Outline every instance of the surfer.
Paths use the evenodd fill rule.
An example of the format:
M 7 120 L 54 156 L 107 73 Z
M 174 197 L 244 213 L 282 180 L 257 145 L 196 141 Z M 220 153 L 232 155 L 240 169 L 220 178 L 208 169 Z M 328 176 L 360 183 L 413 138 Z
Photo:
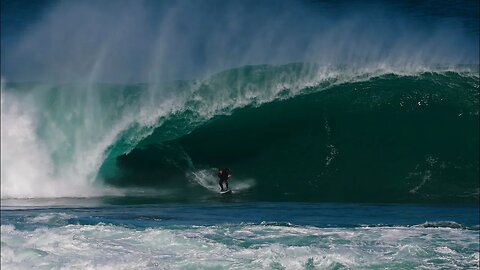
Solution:
M 221 188 L 221 191 L 225 191 L 229 190 L 228 183 L 228 178 L 231 177 L 230 172 L 228 168 L 218 169 L 219 184 Z M 223 184 L 224 183 L 225 183 L 226 189 L 224 189 Z

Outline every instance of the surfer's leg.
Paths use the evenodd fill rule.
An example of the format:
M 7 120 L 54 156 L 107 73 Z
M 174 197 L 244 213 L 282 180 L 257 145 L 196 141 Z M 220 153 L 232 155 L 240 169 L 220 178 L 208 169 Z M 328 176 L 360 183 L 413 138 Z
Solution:
M 220 179 L 219 184 L 221 188 L 221 192 L 222 191 L 224 190 L 223 186 L 223 183 Z
M 228 183 L 228 181 L 225 181 L 226 189 L 227 190 L 229 190 Z

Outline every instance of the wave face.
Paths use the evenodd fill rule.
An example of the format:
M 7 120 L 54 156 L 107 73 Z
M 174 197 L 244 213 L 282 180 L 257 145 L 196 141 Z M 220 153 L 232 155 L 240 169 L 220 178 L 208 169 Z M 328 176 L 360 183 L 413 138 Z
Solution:
M 450 72 L 402 76 L 391 74 L 376 76 L 366 80 L 332 84 L 327 87 L 313 86 L 302 89 L 302 93 L 286 99 L 281 98 L 261 105 L 251 103 L 226 115 L 215 116 L 199 124 L 187 124 L 200 122 L 188 112 L 172 116 L 143 140 L 129 153 L 109 158 L 115 161 L 115 173 L 104 174 L 107 183 L 120 186 L 136 186 L 177 189 L 197 193 L 199 185 L 211 190 L 217 190 L 215 171 L 217 167 L 230 167 L 234 175 L 231 185 L 239 189 L 239 195 L 248 199 L 265 200 L 360 201 L 386 202 L 447 201 L 478 201 L 478 134 L 478 78 Z M 255 81 L 255 73 L 250 73 L 246 68 L 222 75 L 223 80 L 242 72 L 246 81 Z
M 340 68 L 333 71 L 311 64 L 291 64 L 282 66 L 248 66 L 219 73 L 201 81 L 179 81 L 166 84 L 91 85 L 71 84 L 56 85 L 13 83 L 2 85 L 2 166 L 2 197 L 92 196 L 113 193 L 150 193 L 173 200 L 203 198 L 216 195 L 218 186 L 215 174 L 218 167 L 229 167 L 233 173 L 231 184 L 237 198 L 248 200 L 339 201 L 366 202 L 479 202 L 479 113 L 478 109 L 479 81 L 476 71 L 450 71 L 444 70 L 403 73 L 382 70 L 355 72 Z

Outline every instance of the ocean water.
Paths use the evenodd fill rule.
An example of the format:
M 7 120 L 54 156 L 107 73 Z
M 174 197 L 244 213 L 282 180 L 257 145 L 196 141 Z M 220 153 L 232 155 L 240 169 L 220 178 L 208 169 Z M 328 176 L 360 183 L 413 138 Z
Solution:
M 479 247 L 478 206 L 372 204 L 303 203 L 228 202 L 219 197 L 215 202 L 193 204 L 185 203 L 153 203 L 154 199 L 126 198 L 98 199 L 12 200 L 3 201 L 1 230 L 2 236 L 1 252 L 2 266 L 8 269 L 227 269 L 465 269 L 477 269 L 479 265 Z
M 479 269 L 479 86 L 479 27 L 480 9 L 478 1 L 247 1 L 152 1 L 105 0 L 65 1 L 49 0 L 33 1 L 1 0 L 1 269 Z M 220 196 L 216 171 L 224 167 L 230 168 L 232 194 Z

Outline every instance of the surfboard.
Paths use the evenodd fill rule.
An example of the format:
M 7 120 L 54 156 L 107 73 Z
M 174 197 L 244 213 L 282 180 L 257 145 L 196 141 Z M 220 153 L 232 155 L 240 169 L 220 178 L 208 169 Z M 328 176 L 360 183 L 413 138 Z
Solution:
M 227 194 L 232 192 L 232 190 L 228 189 L 229 190 L 221 191 L 220 190 L 220 194 Z

